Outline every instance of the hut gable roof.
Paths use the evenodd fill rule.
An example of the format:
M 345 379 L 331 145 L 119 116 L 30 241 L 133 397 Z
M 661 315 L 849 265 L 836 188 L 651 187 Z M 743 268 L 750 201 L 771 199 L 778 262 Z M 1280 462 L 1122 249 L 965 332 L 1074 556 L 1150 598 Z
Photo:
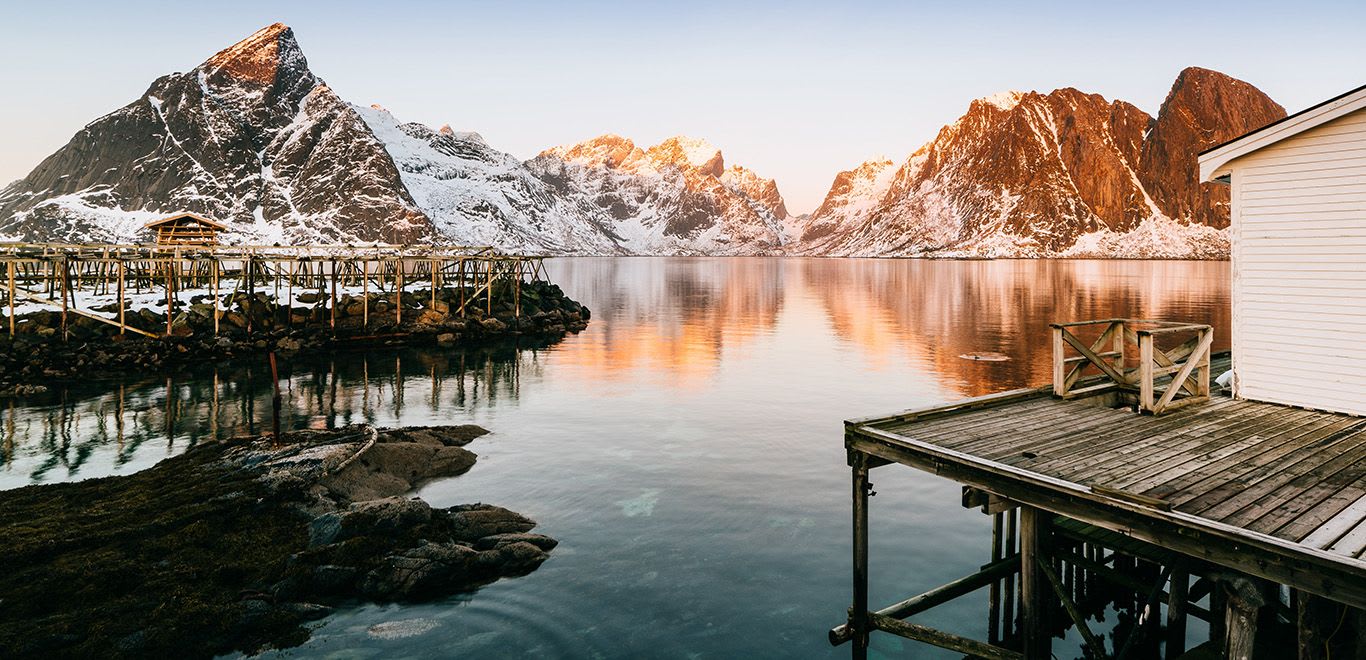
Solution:
M 1199 154 L 1199 181 L 1206 182 L 1227 174 L 1225 168 L 1231 161 L 1366 107 L 1366 84 L 1227 142 L 1207 150 Z
M 169 224 L 173 224 L 187 218 L 201 224 L 207 225 L 219 230 L 227 230 L 229 226 L 193 213 L 184 212 L 175 214 L 156 220 L 144 224 L 144 228 L 154 228 Z

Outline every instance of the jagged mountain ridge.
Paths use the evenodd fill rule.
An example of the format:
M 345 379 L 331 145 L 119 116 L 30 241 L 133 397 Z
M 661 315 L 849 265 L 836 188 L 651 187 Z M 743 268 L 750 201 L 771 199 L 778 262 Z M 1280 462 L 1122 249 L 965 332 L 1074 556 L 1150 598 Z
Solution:
M 611 178 L 623 198 L 650 189 L 649 198 L 635 205 L 636 218 L 619 217 L 585 192 L 556 186 L 563 180 L 546 175 L 554 158 L 545 154 L 527 164 L 488 145 L 480 135 L 401 122 L 381 108 L 348 104 L 311 71 L 291 29 L 276 23 L 221 51 L 188 72 L 162 76 L 135 102 L 92 122 L 24 178 L 0 190 L 0 236 L 32 240 L 130 242 L 147 238 L 142 223 L 174 211 L 193 211 L 230 224 L 229 240 L 264 243 L 414 241 L 493 246 L 511 251 L 593 254 L 711 253 L 746 254 L 769 250 L 783 241 L 779 225 L 787 210 L 774 182 L 741 167 L 724 168 L 720 151 L 702 141 L 678 136 L 650 150 L 654 168 Z M 650 240 L 641 227 L 654 226 L 664 217 L 670 240 Z M 707 162 L 691 162 L 700 148 Z M 578 163 L 565 163 L 567 171 L 578 171 Z
M 430 224 L 402 186 L 395 165 L 352 108 L 309 70 L 306 60 L 289 27 L 277 23 L 220 52 L 191 71 L 159 77 L 139 99 L 89 124 L 26 177 L 0 191 L 0 233 L 44 240 L 131 241 L 139 236 L 141 223 L 164 213 L 186 210 L 228 221 L 243 240 L 328 242 L 353 238 L 410 240 L 430 233 Z M 385 217 L 382 228 L 372 221 Z
M 1047 94 L 1011 92 L 973 101 L 967 112 L 888 174 L 892 164 L 879 159 L 838 175 L 828 195 L 806 225 L 797 252 L 851 256 L 976 256 L 1001 257 L 1086 256 L 1214 258 L 1227 257 L 1228 192 L 1225 186 L 1196 183 L 1196 155 L 1202 150 L 1285 116 L 1284 109 L 1249 84 L 1210 70 L 1191 67 L 1180 73 L 1156 119 L 1129 103 L 1065 88 Z
M 837 175 L 822 205 L 810 215 L 791 216 L 775 181 L 725 161 L 719 148 L 682 135 L 645 148 L 611 134 L 547 150 L 525 162 L 492 147 L 480 135 L 401 122 L 382 108 L 348 104 L 311 71 L 290 29 L 278 23 L 263 29 L 189 71 L 161 77 L 136 101 L 91 123 L 25 177 L 0 191 L 0 235 L 34 240 L 127 241 L 142 239 L 141 223 L 169 212 L 189 210 L 227 221 L 237 242 L 437 241 L 557 254 L 817 254 L 824 255 L 1226 257 L 1227 189 L 1195 182 L 1196 152 L 1284 115 L 1284 110 L 1251 85 L 1206 69 L 1183 70 L 1155 118 L 1130 104 L 1066 88 L 1046 94 L 1010 92 L 972 102 L 967 113 L 901 163 L 879 158 Z
M 777 252 L 785 242 L 784 220 L 789 216 L 775 182 L 738 165 L 727 169 L 721 151 L 706 141 L 676 136 L 644 150 L 621 136 L 606 135 L 579 143 L 548 149 L 527 163 L 529 168 L 564 196 L 582 199 L 599 210 L 598 222 L 632 253 L 661 254 L 752 254 Z

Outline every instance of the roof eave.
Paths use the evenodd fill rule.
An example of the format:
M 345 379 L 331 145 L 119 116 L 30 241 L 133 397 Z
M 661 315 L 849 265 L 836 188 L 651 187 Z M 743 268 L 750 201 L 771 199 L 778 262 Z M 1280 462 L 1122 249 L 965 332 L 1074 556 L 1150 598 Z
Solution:
M 1199 181 L 1206 182 L 1229 175 L 1228 166 L 1232 161 L 1350 113 L 1366 107 L 1366 86 L 1362 86 L 1213 148 L 1199 154 Z

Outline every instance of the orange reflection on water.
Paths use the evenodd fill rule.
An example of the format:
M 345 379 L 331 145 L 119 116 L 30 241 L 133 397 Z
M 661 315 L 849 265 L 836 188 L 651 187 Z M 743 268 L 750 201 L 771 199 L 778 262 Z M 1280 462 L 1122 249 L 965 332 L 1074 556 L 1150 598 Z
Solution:
M 732 359 L 762 337 L 791 360 L 852 348 L 860 359 L 846 368 L 883 370 L 910 367 L 934 379 L 947 394 L 969 396 L 1048 382 L 1051 322 L 1117 317 L 1151 318 L 1208 323 L 1216 329 L 1215 350 L 1227 349 L 1230 318 L 1228 262 L 1100 261 L 959 261 L 765 258 L 705 259 L 615 259 L 558 259 L 552 264 L 554 276 L 568 294 L 586 302 L 595 313 L 589 331 L 557 348 L 559 360 L 603 381 L 638 378 L 643 372 L 674 387 L 693 389 L 707 386 L 721 369 L 723 353 Z M 999 353 L 1010 359 L 998 362 L 963 359 L 963 354 Z
M 783 302 L 782 265 L 778 260 L 720 259 L 662 259 L 588 258 L 556 261 L 555 281 L 572 297 L 586 302 L 593 311 L 591 330 L 560 346 L 557 361 L 589 372 L 588 377 L 601 381 L 621 380 L 643 372 L 671 387 L 690 389 L 705 387 L 720 365 L 723 351 L 743 348 L 745 343 L 772 330 L 776 322 Z

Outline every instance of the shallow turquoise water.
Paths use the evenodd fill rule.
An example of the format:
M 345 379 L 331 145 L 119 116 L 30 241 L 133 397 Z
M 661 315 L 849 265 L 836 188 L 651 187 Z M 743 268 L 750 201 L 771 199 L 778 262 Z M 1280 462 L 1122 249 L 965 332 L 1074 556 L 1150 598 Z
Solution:
M 455 598 L 416 606 L 360 605 L 321 621 L 311 642 L 284 654 L 313 657 L 845 657 L 825 642 L 825 630 L 842 620 L 849 598 L 849 476 L 842 447 L 841 420 L 1046 382 L 1049 321 L 1125 316 L 1207 322 L 1216 327 L 1216 350 L 1227 346 L 1229 268 L 1221 262 L 971 261 L 584 258 L 551 261 L 552 279 L 595 312 L 588 330 L 551 348 L 459 353 L 413 350 L 346 354 L 287 365 L 287 426 L 479 423 L 495 432 L 469 446 L 481 458 L 471 473 L 424 487 L 420 494 L 436 506 L 486 500 L 527 514 L 562 543 L 538 572 Z M 171 379 L 152 375 L 84 386 L 0 409 L 1 487 L 130 472 L 207 437 L 251 430 L 243 420 L 264 419 L 270 406 L 265 369 L 236 366 Z M 873 604 L 889 603 L 974 570 L 988 559 L 989 517 L 960 507 L 958 486 L 908 468 L 875 471 L 871 556 Z M 918 622 L 985 639 L 985 594 L 975 594 L 917 617 Z M 874 652 L 945 657 L 888 636 L 876 636 Z M 970 361 L 961 355 L 991 352 L 1009 357 L 1004 361 Z

